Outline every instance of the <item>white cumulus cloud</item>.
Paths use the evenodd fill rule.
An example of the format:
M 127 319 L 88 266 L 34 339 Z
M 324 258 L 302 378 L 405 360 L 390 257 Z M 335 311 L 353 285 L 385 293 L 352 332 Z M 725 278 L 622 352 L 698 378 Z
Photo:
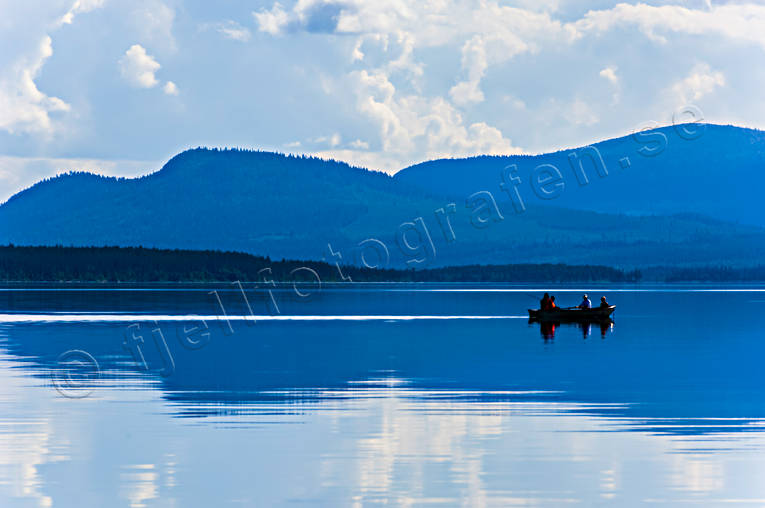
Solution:
M 612 100 L 612 104 L 617 104 L 620 99 L 621 84 L 620 83 L 619 77 L 617 74 L 617 68 L 614 66 L 610 66 L 603 69 L 599 72 L 599 76 L 605 79 L 612 85 L 613 90 Z
M 180 93 L 179 92 L 177 85 L 173 82 L 171 81 L 167 81 L 163 88 L 164 93 L 168 95 L 176 96 Z
M 472 155 L 483 153 L 505 154 L 522 152 L 497 128 L 484 121 L 467 120 L 455 106 L 467 108 L 486 99 L 480 84 L 489 69 L 522 53 L 538 51 L 538 44 L 527 41 L 536 37 L 547 40 L 572 39 L 569 29 L 551 18 L 549 14 L 501 5 L 494 0 L 478 4 L 464 0 L 447 0 L 417 3 L 405 2 L 380 3 L 363 0 L 348 0 L 341 3 L 322 0 L 300 0 L 287 9 L 280 2 L 253 14 L 260 31 L 274 35 L 282 35 L 299 31 L 340 34 L 357 37 L 349 55 L 349 61 L 363 69 L 350 71 L 347 75 L 356 98 L 356 111 L 368 119 L 378 132 L 379 138 L 374 145 L 380 146 L 384 154 L 368 152 L 368 148 L 352 144 L 346 149 L 322 153 L 350 158 L 353 162 L 391 171 L 396 170 L 413 161 L 436 157 Z M 448 46 L 461 43 L 461 76 L 443 96 L 422 94 L 421 87 L 426 67 L 415 54 L 418 50 Z M 407 86 L 398 88 L 395 83 L 403 78 Z
M 484 95 L 480 88 L 480 83 L 488 67 L 488 64 L 484 39 L 481 35 L 476 35 L 466 42 L 462 49 L 462 68 L 466 71 L 468 76 L 466 80 L 459 83 L 450 89 L 450 95 L 456 104 L 462 105 L 484 101 Z
M 603 69 L 599 72 L 599 75 L 614 85 L 618 85 L 618 77 L 616 73 L 616 68 L 612 66 L 611 67 L 607 67 Z
M 106 0 L 75 0 L 70 9 L 63 15 L 59 21 L 60 24 L 71 24 L 75 16 L 79 13 L 86 13 L 103 6 Z
M 122 75 L 131 85 L 141 88 L 151 88 L 156 86 L 159 82 L 154 74 L 162 67 L 151 55 L 147 54 L 145 48 L 138 44 L 133 44 L 125 53 L 119 62 Z
M 733 3 L 711 6 L 701 9 L 694 9 L 679 5 L 668 5 L 654 6 L 643 3 L 630 4 L 620 3 L 610 9 L 588 11 L 583 18 L 571 25 L 579 33 L 591 31 L 602 32 L 621 25 L 636 25 L 650 38 L 660 42 L 667 42 L 666 34 L 674 32 L 699 35 L 706 34 L 716 34 L 730 39 L 753 43 L 765 47 L 765 5 L 756 3 L 746 4 Z
M 265 9 L 259 12 L 252 13 L 259 27 L 260 31 L 268 33 L 272 35 L 276 35 L 280 34 L 290 21 L 290 16 L 282 7 L 278 2 L 273 5 L 272 9 L 268 10 Z
M 51 36 L 45 35 L 34 50 L 18 58 L 7 67 L 3 69 L 0 75 L 0 129 L 13 133 L 18 131 L 23 132 L 42 132 L 47 133 L 53 130 L 53 125 L 50 114 L 54 112 L 70 111 L 70 105 L 59 98 L 47 95 L 39 90 L 35 81 L 44 63 L 53 53 Z
M 466 122 L 460 112 L 448 101 L 441 97 L 428 98 L 413 94 L 399 94 L 387 75 L 383 71 L 371 72 L 363 70 L 353 73 L 358 110 L 376 125 L 382 146 L 382 153 L 375 155 L 360 149 L 362 145 L 352 146 L 358 150 L 345 150 L 338 152 L 326 152 L 322 154 L 343 157 L 355 163 L 393 172 L 414 160 L 487 154 L 510 154 L 522 152 L 497 129 L 483 122 Z
M 721 72 L 712 70 L 708 64 L 704 63 L 700 63 L 695 66 L 687 76 L 673 84 L 671 89 L 676 99 L 678 105 L 684 105 L 698 101 L 718 88 L 725 86 L 726 82 L 724 74 Z
M 55 120 L 56 114 L 70 111 L 72 106 L 62 99 L 48 94 L 39 88 L 36 82 L 44 65 L 53 55 L 53 40 L 50 34 L 66 24 L 72 24 L 76 15 L 104 6 L 105 0 L 75 0 L 70 2 L 45 2 L 41 4 L 26 2 L 0 2 L 0 84 L 0 130 L 11 133 L 42 134 L 47 136 L 54 132 L 57 126 Z

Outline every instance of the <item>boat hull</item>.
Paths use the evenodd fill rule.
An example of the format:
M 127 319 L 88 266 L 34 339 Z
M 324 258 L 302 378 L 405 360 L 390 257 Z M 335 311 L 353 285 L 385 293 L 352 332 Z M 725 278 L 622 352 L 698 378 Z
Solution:
M 603 308 L 599 307 L 588 309 L 580 309 L 576 308 L 570 309 L 559 309 L 544 311 L 537 309 L 528 309 L 530 320 L 547 321 L 562 322 L 566 321 L 573 322 L 584 322 L 589 321 L 594 322 L 608 320 L 615 309 L 615 305 Z

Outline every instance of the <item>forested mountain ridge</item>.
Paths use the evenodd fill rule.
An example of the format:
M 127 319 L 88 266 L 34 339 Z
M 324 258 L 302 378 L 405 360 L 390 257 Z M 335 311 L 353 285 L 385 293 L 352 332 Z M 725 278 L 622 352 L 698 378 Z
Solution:
M 428 162 L 391 176 L 334 161 L 248 150 L 191 149 L 172 158 L 161 170 L 140 178 L 110 178 L 75 172 L 43 181 L 0 204 L 0 243 L 21 245 L 140 246 L 175 249 L 230 250 L 280 258 L 320 260 L 395 268 L 421 268 L 453 265 L 543 263 L 600 264 L 619 267 L 723 264 L 734 266 L 757 266 L 765 253 L 765 231 L 760 225 L 759 200 L 754 197 L 760 190 L 763 133 L 756 130 L 705 125 L 703 137 L 685 139 L 672 127 L 641 134 L 638 144 L 634 138 L 621 138 L 594 145 L 606 164 L 607 174 L 602 177 L 592 159 L 593 149 L 573 150 L 589 180 L 586 185 L 579 185 L 570 150 L 542 156 L 485 157 Z M 541 199 L 530 184 L 532 176 L 550 178 L 549 168 L 535 175 L 537 166 L 554 165 L 566 181 L 546 180 L 536 190 L 553 190 L 554 198 Z M 633 151 L 647 146 L 664 148 L 649 158 Z M 748 210 L 749 221 L 727 217 L 729 211 Z M 697 175 L 686 187 L 692 194 L 672 187 Z M 517 177 L 523 207 L 513 200 Z M 618 167 L 619 156 L 633 160 L 627 168 Z M 515 165 L 515 174 L 502 174 L 506 167 Z M 722 147 L 737 151 L 720 155 Z
M 403 169 L 393 179 L 407 186 L 454 196 L 485 189 L 496 190 L 500 199 L 511 199 L 500 187 L 507 167 L 512 165 L 520 196 L 527 203 L 623 214 L 673 214 L 690 212 L 727 221 L 741 222 L 765 227 L 765 216 L 760 201 L 760 190 L 765 184 L 765 132 L 759 130 L 708 124 L 684 124 L 651 130 L 600 142 L 587 147 L 574 148 L 540 155 L 486 156 L 428 161 Z M 539 178 L 547 178 L 551 173 L 557 178 L 542 189 L 534 188 L 535 170 Z M 534 191 L 553 190 L 551 195 Z

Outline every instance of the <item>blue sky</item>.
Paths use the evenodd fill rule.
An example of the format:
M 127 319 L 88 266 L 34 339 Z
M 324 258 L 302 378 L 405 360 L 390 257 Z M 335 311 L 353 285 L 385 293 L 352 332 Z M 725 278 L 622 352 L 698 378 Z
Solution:
M 436 157 L 537 152 L 588 143 L 651 125 L 670 123 L 675 112 L 692 103 L 708 121 L 765 128 L 765 4 L 692 0 L 629 2 L 556 0 L 420 0 L 296 0 L 267 1 L 95 0 L 0 0 L 0 201 L 40 179 L 64 170 L 81 169 L 112 175 L 135 175 L 156 170 L 173 154 L 192 146 L 236 146 L 322 155 L 389 172 Z

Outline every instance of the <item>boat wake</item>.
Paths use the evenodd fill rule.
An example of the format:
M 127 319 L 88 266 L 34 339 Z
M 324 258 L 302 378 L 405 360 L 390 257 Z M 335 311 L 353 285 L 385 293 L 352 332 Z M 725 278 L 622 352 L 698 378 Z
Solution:
M 48 323 L 65 322 L 128 322 L 209 321 L 221 320 L 236 321 L 403 321 L 426 320 L 491 320 L 514 319 L 527 319 L 527 316 L 515 315 L 494 316 L 490 315 L 257 315 L 197 315 L 193 314 L 181 315 L 125 314 L 81 314 L 77 313 L 67 314 L 10 314 L 0 314 L 0 323 L 19 323 L 42 322 Z

